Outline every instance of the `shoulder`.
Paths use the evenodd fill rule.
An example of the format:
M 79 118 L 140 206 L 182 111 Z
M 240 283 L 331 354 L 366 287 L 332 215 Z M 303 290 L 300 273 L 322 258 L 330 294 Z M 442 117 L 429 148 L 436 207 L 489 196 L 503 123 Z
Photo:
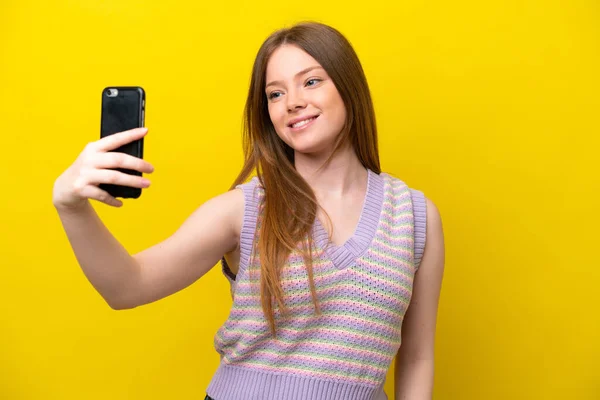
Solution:
M 407 198 L 410 198 L 413 208 L 415 208 L 415 212 L 422 214 L 423 218 L 425 217 L 425 209 L 427 204 L 425 194 L 421 191 L 411 187 L 400 178 L 388 172 L 381 172 L 379 175 L 379 179 L 384 183 L 384 187 L 387 187 L 386 191 L 389 191 L 392 195 L 401 199 L 403 203 L 407 203 Z
M 399 194 L 411 192 L 412 195 L 416 192 L 420 193 L 420 192 L 411 188 L 407 183 L 397 176 L 391 173 L 387 172 L 382 172 L 379 174 L 379 178 L 384 185 L 386 187 L 394 193 Z
M 428 226 L 429 227 L 431 226 L 432 229 L 442 229 L 442 224 L 440 212 L 436 204 L 428 197 L 424 196 L 426 207 L 426 211 Z
M 239 235 L 244 214 L 245 200 L 244 190 L 238 186 L 234 189 L 228 191 L 213 197 L 200 206 L 213 215 L 221 215 L 222 219 L 233 232 L 234 236 L 239 236 Z
M 442 221 L 439 209 L 435 203 L 420 190 L 409 186 L 400 178 L 390 173 L 383 172 L 379 175 L 386 181 L 388 181 L 393 188 L 401 189 L 404 193 L 409 192 L 415 218 L 415 223 L 416 235 L 418 235 L 417 244 L 420 246 L 419 257 L 422 253 L 423 263 L 427 259 L 443 257 L 444 249 L 444 242 Z
M 445 248 L 442 219 L 438 208 L 432 200 L 426 197 L 425 199 L 426 205 L 426 238 L 422 264 L 426 265 L 429 264 L 428 268 L 443 269 Z
M 429 198 L 425 197 L 426 209 L 427 229 L 428 233 L 427 237 L 429 238 L 430 234 L 435 237 L 443 236 L 442 218 L 439 210 L 436 204 Z
M 426 197 L 423 191 L 411 187 L 400 178 L 388 172 L 381 172 L 379 175 L 383 181 L 389 183 L 393 189 L 400 189 L 404 192 L 409 192 L 413 201 L 413 207 L 422 207 L 424 216 L 426 212 L 427 220 L 431 216 L 434 220 L 435 218 L 439 219 L 439 211 L 433 201 Z
M 240 189 L 243 194 L 245 199 L 248 201 L 262 197 L 264 194 L 264 189 L 262 186 L 258 177 L 254 175 L 251 179 L 244 183 L 237 185 L 235 189 Z
M 233 189 L 219 196 L 214 199 L 219 199 L 228 210 L 229 214 L 229 221 L 234 230 L 235 236 L 239 238 L 243 228 L 245 220 L 256 214 L 258 205 L 264 195 L 264 190 L 261 185 L 258 177 L 254 176 L 248 181 L 238 185 Z

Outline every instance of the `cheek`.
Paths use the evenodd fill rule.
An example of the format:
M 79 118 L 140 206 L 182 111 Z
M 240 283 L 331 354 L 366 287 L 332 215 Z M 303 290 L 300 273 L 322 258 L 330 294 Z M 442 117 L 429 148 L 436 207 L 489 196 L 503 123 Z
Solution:
M 281 123 L 283 117 L 282 116 L 281 108 L 280 106 L 279 108 L 277 103 L 270 103 L 268 106 L 268 110 L 271 121 L 276 128 L 278 128 Z
M 273 126 L 278 136 L 283 139 L 283 136 L 285 128 L 285 121 L 286 114 L 284 109 L 283 111 L 279 103 L 273 103 L 268 105 L 268 110 L 270 119 Z
M 319 103 L 325 108 L 337 116 L 345 113 L 343 100 L 342 99 L 335 87 L 332 86 L 327 88 L 327 90 L 322 92 L 319 97 Z
M 344 125 L 346 118 L 346 111 L 345 106 L 341 97 L 337 92 L 334 92 L 329 99 L 329 106 L 333 112 L 332 115 L 335 121 L 336 125 Z

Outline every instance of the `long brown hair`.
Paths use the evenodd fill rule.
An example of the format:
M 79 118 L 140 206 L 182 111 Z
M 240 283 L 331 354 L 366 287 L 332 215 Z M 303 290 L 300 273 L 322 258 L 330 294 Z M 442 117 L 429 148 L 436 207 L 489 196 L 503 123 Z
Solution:
M 294 164 L 294 150 L 279 138 L 270 119 L 265 91 L 266 68 L 271 55 L 279 47 L 285 44 L 294 45 L 305 51 L 324 68 L 339 92 L 346 108 L 346 119 L 344 127 L 336 141 L 334 150 L 327 162 L 346 144 L 351 144 L 363 166 L 378 174 L 380 170 L 376 124 L 373 106 L 366 78 L 358 57 L 348 40 L 337 30 L 321 23 L 305 22 L 272 33 L 261 46 L 254 62 L 250 86 L 246 103 L 243 134 L 244 166 L 230 189 L 246 181 L 254 169 L 265 192 L 263 212 L 258 237 L 258 251 L 260 259 L 260 286 L 262 309 L 269 323 L 272 335 L 276 336 L 274 304 L 284 315 L 288 313 L 280 280 L 280 271 L 292 251 L 300 250 L 304 258 L 307 268 L 311 293 L 316 312 L 320 314 L 313 278 L 312 257 L 313 239 L 310 233 L 317 216 L 318 205 L 314 191 L 296 170 Z

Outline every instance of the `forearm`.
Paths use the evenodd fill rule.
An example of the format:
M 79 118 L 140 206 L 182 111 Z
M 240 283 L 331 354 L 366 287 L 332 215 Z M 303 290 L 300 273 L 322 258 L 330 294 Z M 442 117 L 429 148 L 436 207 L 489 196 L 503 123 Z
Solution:
M 122 296 L 128 292 L 127 288 L 140 268 L 133 258 L 108 230 L 98 216 L 89 201 L 83 207 L 73 210 L 57 209 L 60 219 L 76 258 L 86 277 L 112 308 L 124 308 Z
M 399 356 L 396 358 L 395 371 L 395 400 L 431 400 L 433 393 L 434 363 L 433 359 L 413 360 L 415 361 L 403 360 Z

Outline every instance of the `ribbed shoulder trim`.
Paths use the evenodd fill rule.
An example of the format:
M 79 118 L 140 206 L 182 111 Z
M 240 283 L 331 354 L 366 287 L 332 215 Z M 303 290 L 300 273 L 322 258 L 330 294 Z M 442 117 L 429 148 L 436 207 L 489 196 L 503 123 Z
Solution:
M 426 200 L 424 194 L 420 191 L 414 189 L 410 189 L 412 198 L 414 221 L 414 265 L 416 270 L 418 269 L 424 252 L 426 237 Z
M 259 187 L 259 181 L 257 177 L 253 177 L 249 182 L 235 186 L 243 191 L 244 199 L 244 212 L 240 236 L 240 264 L 238 270 L 238 276 L 243 271 L 247 269 L 251 252 L 253 248 L 260 198 Z M 221 260 L 222 271 L 229 282 L 231 286 L 231 295 L 235 292 L 237 282 L 236 280 L 237 276 L 232 272 L 225 258 L 223 256 Z
M 240 236 L 240 263 L 238 275 L 247 269 L 254 244 L 255 234 L 257 224 L 257 220 L 259 212 L 259 205 L 262 195 L 258 192 L 261 190 L 260 183 L 257 177 L 253 177 L 250 181 L 236 186 L 236 188 L 240 188 L 244 193 L 244 197 L 245 201 L 244 206 L 244 216 Z

